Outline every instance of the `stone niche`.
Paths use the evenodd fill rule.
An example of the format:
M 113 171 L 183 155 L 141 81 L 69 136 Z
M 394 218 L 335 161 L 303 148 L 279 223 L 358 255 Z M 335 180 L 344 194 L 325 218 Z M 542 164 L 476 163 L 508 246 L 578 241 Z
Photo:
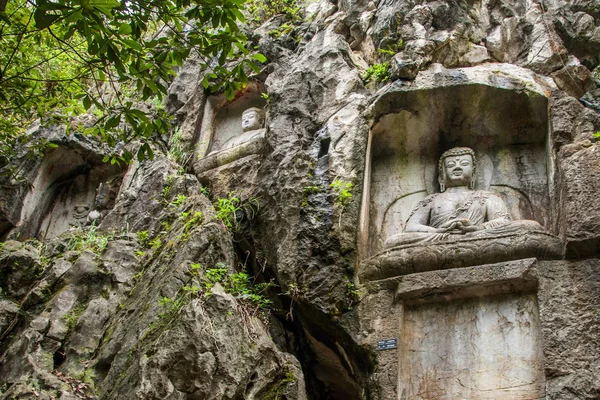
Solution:
M 91 224 L 95 220 L 97 225 L 100 219 L 112 208 L 124 172 L 120 167 L 102 162 L 102 155 L 80 149 L 60 147 L 47 154 L 39 168 L 31 187 L 24 199 L 19 223 L 9 232 L 9 237 L 51 239 L 72 228 Z
M 547 147 L 547 101 L 545 97 L 479 85 L 463 86 L 402 93 L 387 100 L 395 110 L 381 117 L 372 129 L 370 152 L 370 180 L 368 208 L 368 230 L 363 236 L 364 256 L 370 256 L 380 251 L 384 240 L 391 235 L 402 231 L 411 211 L 425 196 L 439 191 L 437 167 L 438 159 L 443 151 L 455 146 L 470 146 L 477 155 L 477 189 L 489 190 L 500 195 L 508 206 L 512 219 L 530 219 L 538 221 L 543 226 L 550 227 L 549 173 L 552 169 Z
M 413 83 L 396 82 L 378 96 L 372 107 L 375 120 L 370 131 L 362 205 L 359 243 L 360 259 L 367 260 L 359 272 L 360 280 L 381 279 L 401 273 L 407 273 L 496 262 L 527 257 L 554 259 L 561 257 L 562 244 L 547 231 L 552 227 L 553 162 L 548 139 L 548 94 L 552 85 L 516 67 L 500 64 L 495 67 L 476 67 L 449 71 L 437 66 L 420 74 Z M 475 151 L 477 159 L 476 188 L 500 195 L 512 220 L 535 220 L 544 228 L 525 237 L 521 235 L 507 235 L 504 240 L 490 241 L 472 240 L 462 242 L 460 250 L 453 244 L 426 247 L 414 246 L 392 252 L 384 251 L 383 242 L 392 235 L 403 231 L 406 222 L 415 206 L 430 194 L 439 192 L 437 167 L 439 157 L 444 151 L 456 146 L 470 147 Z M 402 271 L 393 271 L 400 263 Z
M 395 82 L 379 94 L 371 108 L 374 119 L 368 145 L 359 239 L 360 263 L 358 270 L 359 281 L 367 289 L 366 304 L 379 303 L 375 311 L 365 310 L 365 323 L 370 324 L 369 345 L 387 339 L 397 339 L 397 349 L 378 351 L 378 374 L 385 375 L 379 382 L 396 381 L 397 385 L 379 384 L 384 398 L 413 399 L 537 399 L 545 396 L 544 366 L 537 300 L 537 263 L 564 257 L 562 242 L 549 231 L 552 226 L 553 161 L 548 139 L 548 96 L 554 84 L 517 67 L 502 64 L 449 70 L 437 65 L 419 74 L 413 82 Z M 483 237 L 461 237 L 456 239 L 383 246 L 386 239 L 401 232 L 415 207 L 430 194 L 440 192 L 438 181 L 438 159 L 443 152 L 454 147 L 470 147 L 476 154 L 475 189 L 490 192 L 503 199 L 511 221 L 528 220 L 536 228 Z
M 263 109 L 263 116 L 266 104 L 266 100 L 260 94 L 266 92 L 264 85 L 260 82 L 253 82 L 232 101 L 228 101 L 224 95 L 210 96 L 205 103 L 204 112 L 200 126 L 200 132 L 195 152 L 194 163 L 193 162 L 195 172 L 200 175 L 209 170 L 217 168 L 245 157 L 264 153 L 267 148 L 265 137 L 264 123 L 262 129 L 244 132 L 242 126 L 242 115 L 244 111 L 253 108 Z

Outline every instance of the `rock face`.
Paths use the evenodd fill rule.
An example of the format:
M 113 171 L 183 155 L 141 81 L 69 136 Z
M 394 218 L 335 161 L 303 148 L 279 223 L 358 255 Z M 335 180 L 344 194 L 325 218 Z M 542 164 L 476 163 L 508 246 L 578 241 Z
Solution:
M 261 398 L 269 393 L 287 393 L 291 398 L 306 399 L 302 372 L 296 358 L 279 350 L 269 335 L 266 321 L 253 303 L 243 303 L 227 286 L 236 269 L 231 239 L 206 198 L 197 192 L 199 185 L 194 177 L 177 174 L 166 159 L 156 159 L 152 163 L 132 166 L 125 178 L 115 207 L 104 219 L 98 232 L 92 227 L 84 236 L 80 231 L 68 232 L 55 240 L 41 252 L 30 244 L 11 241 L 5 243 L 2 250 L 3 295 L 14 302 L 3 300 L 2 315 L 3 337 L 6 343 L 1 368 L 5 390 L 2 398 L 24 398 L 32 393 L 42 393 L 45 398 L 71 398 L 63 382 L 68 379 L 79 387 L 73 395 L 85 398 L 95 392 L 102 398 Z M 127 225 L 138 234 L 123 229 Z
M 204 73 L 191 58 L 170 87 L 166 108 L 174 114 L 189 156 L 182 167 L 163 155 L 119 170 L 102 164 L 103 148 L 83 138 L 65 136 L 61 127 L 31 130 L 60 146 L 41 160 L 24 162 L 25 182 L 4 182 L 0 197 L 0 232 L 5 239 L 0 252 L 0 399 L 42 398 L 161 399 L 420 399 L 499 398 L 591 399 L 600 397 L 599 329 L 600 185 L 600 110 L 595 78 L 600 60 L 599 13 L 592 2 L 465 2 L 321 1 L 302 3 L 303 23 L 278 15 L 249 31 L 251 40 L 269 59 L 263 71 L 230 102 L 221 94 L 207 95 L 199 82 Z M 512 236 L 384 249 L 385 239 L 403 231 L 416 205 L 437 191 L 438 156 L 454 146 L 470 146 L 476 154 L 475 188 L 501 197 L 512 220 L 536 220 L 542 230 Z M 240 123 L 242 112 L 256 106 L 266 111 L 265 124 L 256 138 L 245 141 Z M 367 71 L 384 71 L 368 81 L 362 79 Z

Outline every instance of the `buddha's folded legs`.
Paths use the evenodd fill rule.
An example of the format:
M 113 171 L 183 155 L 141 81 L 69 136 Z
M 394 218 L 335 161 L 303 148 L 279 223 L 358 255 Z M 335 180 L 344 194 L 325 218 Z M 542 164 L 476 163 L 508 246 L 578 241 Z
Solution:
M 501 225 L 495 226 L 490 226 L 484 229 L 464 234 L 451 232 L 445 233 L 411 232 L 405 232 L 390 236 L 384 243 L 384 248 L 389 248 L 404 245 L 414 244 L 423 242 L 424 243 L 439 241 L 451 241 L 472 238 L 492 238 L 499 235 L 530 231 L 540 231 L 544 229 L 538 222 L 530 220 L 519 220 L 515 221 L 506 222 Z

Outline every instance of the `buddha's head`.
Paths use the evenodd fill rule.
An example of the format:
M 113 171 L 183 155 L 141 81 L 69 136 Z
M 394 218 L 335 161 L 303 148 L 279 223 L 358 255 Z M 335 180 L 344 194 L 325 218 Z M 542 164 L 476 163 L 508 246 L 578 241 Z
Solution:
M 438 164 L 438 178 L 441 192 L 445 191 L 447 187 L 451 187 L 466 186 L 470 189 L 474 189 L 476 172 L 476 159 L 474 151 L 467 147 L 455 147 L 443 153 L 440 158 Z
M 263 127 L 264 120 L 264 116 L 263 111 L 259 108 L 253 107 L 246 110 L 242 113 L 242 126 L 243 132 L 245 132 L 260 129 Z

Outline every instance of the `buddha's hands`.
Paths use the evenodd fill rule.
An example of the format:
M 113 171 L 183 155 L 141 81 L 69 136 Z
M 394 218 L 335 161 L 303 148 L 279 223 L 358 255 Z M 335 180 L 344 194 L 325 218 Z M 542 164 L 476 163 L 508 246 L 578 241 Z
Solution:
M 483 227 L 478 225 L 474 225 L 469 219 L 463 218 L 456 218 L 448 221 L 440 226 L 441 227 L 436 230 L 440 233 L 466 234 L 477 231 L 483 229 Z

